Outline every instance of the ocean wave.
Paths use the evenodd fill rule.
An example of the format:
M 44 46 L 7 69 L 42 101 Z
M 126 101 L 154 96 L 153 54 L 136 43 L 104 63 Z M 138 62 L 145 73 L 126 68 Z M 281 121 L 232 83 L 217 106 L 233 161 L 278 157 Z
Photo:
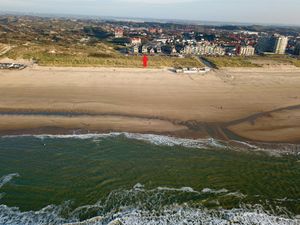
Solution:
M 212 138 L 206 139 L 191 139 L 179 138 L 168 136 L 163 135 L 147 134 L 134 133 L 120 132 L 113 132 L 111 133 L 104 133 L 100 134 L 96 133 L 84 134 L 60 135 L 50 135 L 46 134 L 40 135 L 10 135 L 2 136 L 2 138 L 7 138 L 28 137 L 32 137 L 37 138 L 43 140 L 48 138 L 51 139 L 79 139 L 84 140 L 91 139 L 96 140 L 106 138 L 111 138 L 122 136 L 128 139 L 138 140 L 147 142 L 155 145 L 172 146 L 180 146 L 192 148 L 199 148 L 208 146 L 222 148 L 228 147 L 220 141 L 216 140 Z
M 4 176 L 0 178 L 0 188 L 2 188 L 5 184 L 9 182 L 15 177 L 19 177 L 20 175 L 17 173 L 11 173 L 13 174 L 9 174 Z
M 182 195 L 191 196 L 191 199 L 198 195 L 205 195 L 210 194 L 219 196 L 231 194 L 228 190 L 224 189 L 217 190 L 206 188 L 201 191 L 197 191 L 189 187 L 177 188 L 163 187 L 159 187 L 147 190 L 143 184 L 136 184 L 132 189 L 124 190 L 116 190 L 110 193 L 107 198 L 92 205 L 81 206 L 70 212 L 66 218 L 62 215 L 70 210 L 70 201 L 60 206 L 50 205 L 38 211 L 21 212 L 17 207 L 8 207 L 4 205 L 0 205 L 0 224 L 11 225 L 19 224 L 26 225 L 43 225 L 47 224 L 60 225 L 141 225 L 147 224 L 152 225 L 168 224 L 189 225 L 204 224 L 217 225 L 229 225 L 233 224 L 248 225 L 256 224 L 265 225 L 298 225 L 300 220 L 296 218 L 292 218 L 282 215 L 274 215 L 265 210 L 261 205 L 249 206 L 240 206 L 240 208 L 224 209 L 219 207 L 212 209 L 202 206 L 195 207 L 186 202 L 169 201 L 175 197 L 183 198 Z M 83 220 L 79 219 L 83 214 L 90 215 L 92 211 L 92 218 L 86 218 Z
M 258 143 L 238 141 L 237 140 L 225 141 L 217 140 L 212 138 L 202 139 L 195 139 L 179 138 L 170 136 L 151 134 L 130 133 L 124 132 L 112 132 L 110 133 L 100 133 L 78 134 L 54 135 L 45 134 L 41 135 L 11 135 L 1 136 L 0 138 L 15 138 L 22 137 L 26 138 L 28 137 L 37 138 L 42 140 L 51 139 L 71 139 L 92 140 L 97 143 L 103 139 L 110 138 L 123 137 L 134 140 L 147 142 L 148 143 L 159 146 L 167 146 L 171 147 L 175 146 L 179 146 L 187 148 L 208 149 L 217 149 L 228 150 L 243 151 L 260 152 L 264 152 L 269 154 L 273 156 L 290 155 L 300 155 L 300 145 L 295 144 L 279 143 Z
M 164 209 L 159 215 L 155 212 L 138 210 L 130 210 L 120 213 L 113 214 L 113 221 L 108 222 L 102 217 L 96 217 L 87 221 L 76 223 L 69 223 L 65 225 L 69 225 L 122 225 L 165 225 L 169 224 L 184 225 L 197 225 L 201 224 L 218 225 L 233 225 L 231 224 L 248 225 L 258 224 L 263 225 L 298 225 L 300 221 L 273 216 L 268 215 L 262 212 L 247 212 L 240 209 L 229 210 L 213 211 L 189 208 L 177 206 L 175 206 Z
M 56 225 L 64 224 L 69 222 L 71 222 L 66 219 L 62 218 L 60 215 L 63 209 L 63 207 L 61 206 L 57 206 L 51 205 L 44 208 L 42 210 L 36 211 L 21 212 L 18 207 L 9 207 L 5 205 L 0 205 L 0 224 L 7 225 L 41 225 L 51 224 Z
M 116 212 L 116 209 L 104 215 L 94 217 L 80 222 L 79 219 L 65 219 L 60 216 L 60 212 L 62 208 L 55 206 L 49 206 L 39 211 L 21 212 L 16 208 L 10 208 L 6 206 L 0 205 L 0 224 L 13 225 L 19 224 L 26 225 L 44 225 L 48 224 L 57 225 L 146 225 L 159 225 L 163 224 L 190 225 L 206 224 L 215 225 L 230 225 L 234 224 L 245 225 L 251 225 L 255 224 L 266 225 L 299 225 L 300 221 L 299 219 L 292 219 L 268 214 L 263 211 L 257 210 L 238 209 L 226 210 L 224 209 L 212 210 L 205 208 L 194 208 L 183 205 L 184 206 L 177 205 L 167 206 L 159 211 L 147 210 L 143 210 L 131 207 L 125 207 Z
M 228 190 L 223 188 L 224 189 L 216 190 L 208 188 L 204 188 L 202 191 L 202 193 L 214 193 L 218 194 L 223 193 L 228 193 Z

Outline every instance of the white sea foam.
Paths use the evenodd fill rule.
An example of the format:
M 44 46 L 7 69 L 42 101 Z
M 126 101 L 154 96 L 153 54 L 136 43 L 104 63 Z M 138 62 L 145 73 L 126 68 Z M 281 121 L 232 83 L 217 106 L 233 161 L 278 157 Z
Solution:
M 245 142 L 234 140 L 233 142 L 246 146 L 251 149 L 259 149 L 259 147 L 255 145 Z
M 246 211 L 242 209 L 224 210 L 213 210 L 189 208 L 182 206 L 175 206 L 167 207 L 158 213 L 158 212 L 128 208 L 108 216 L 99 216 L 80 222 L 73 221 L 68 221 L 62 218 L 55 212 L 49 212 L 45 209 L 37 212 L 27 212 L 23 213 L 16 209 L 9 208 L 4 206 L 0 206 L 0 224 L 13 225 L 19 224 L 26 225 L 62 224 L 69 225 L 146 225 L 159 225 L 163 224 L 190 225 L 202 224 L 219 225 L 229 225 L 233 224 L 246 225 L 260 224 L 261 225 L 299 225 L 300 220 L 296 219 L 289 219 L 277 216 L 269 215 L 263 212 L 256 212 Z M 2 216 L 5 212 L 6 216 Z
M 199 192 L 194 190 L 193 188 L 189 187 L 176 188 L 162 187 L 158 187 L 157 190 L 162 191 L 179 191 L 193 193 L 201 193 Z
M 199 192 L 189 187 L 178 188 L 160 187 L 148 190 L 141 184 L 137 184 L 131 189 L 112 192 L 104 202 L 100 201 L 94 205 L 81 206 L 73 211 L 68 219 L 64 219 L 60 215 L 66 205 L 58 206 L 51 205 L 46 207 L 39 211 L 22 212 L 17 208 L 0 205 L 0 224 L 13 225 L 19 224 L 26 225 L 41 225 L 50 224 L 57 225 L 59 224 L 72 225 L 162 225 L 173 224 L 180 225 L 194 225 L 198 224 L 221 225 L 229 225 L 233 224 L 246 225 L 260 224 L 261 225 L 299 225 L 300 220 L 296 218 L 292 219 L 270 214 L 264 211 L 263 207 L 259 206 L 251 207 L 243 207 L 236 209 L 227 210 L 222 208 L 216 209 L 210 209 L 203 207 L 191 207 L 187 204 L 173 204 L 161 205 L 156 209 L 150 209 L 143 207 L 143 203 L 147 205 L 147 201 L 153 202 L 153 198 L 157 198 L 156 204 L 161 204 L 160 200 L 167 191 L 170 195 L 175 191 L 174 196 L 180 193 L 192 193 L 198 195 L 202 193 L 212 193 L 220 195 L 229 194 L 226 189 L 215 190 L 207 188 Z M 88 212 L 89 208 L 93 211 L 98 210 L 100 215 L 80 222 L 78 216 L 84 212 Z M 143 198 L 138 200 L 134 204 L 123 201 L 128 200 L 136 199 L 141 193 Z M 115 207 L 110 209 L 112 202 Z M 109 210 L 105 211 L 106 206 L 109 206 Z
M 220 148 L 224 148 L 222 149 L 229 147 L 224 142 L 216 140 L 212 138 L 206 139 L 194 139 L 178 138 L 169 136 L 149 134 L 132 133 L 122 132 L 111 132 L 113 133 L 93 134 L 83 134 L 61 135 L 50 135 L 46 134 L 42 135 L 10 135 L 2 136 L 2 138 L 7 138 L 28 137 L 32 137 L 37 138 L 43 140 L 48 139 L 79 139 L 84 140 L 91 139 L 95 141 L 100 139 L 111 138 L 122 136 L 128 139 L 143 141 L 150 143 L 154 145 L 167 146 L 180 146 L 190 148 L 205 148 L 209 147 Z
M 13 174 L 9 174 L 4 176 L 0 178 L 0 188 L 4 186 L 5 184 L 9 182 L 15 177 L 19 177 L 20 175 L 17 173 L 11 173 Z
M 86 224 L 102 225 L 106 224 L 111 225 L 165 225 L 169 224 L 184 225 L 196 225 L 200 224 L 219 225 L 230 225 L 234 224 L 245 225 L 251 225 L 255 224 L 266 225 L 299 225 L 300 221 L 273 216 L 268 215 L 264 213 L 258 212 L 247 212 L 238 209 L 232 210 L 211 211 L 203 209 L 198 209 L 179 207 L 174 206 L 163 210 L 159 215 L 155 212 L 146 211 L 138 210 L 131 210 L 121 213 L 114 214 L 113 217 L 114 219 L 108 223 L 104 222 L 102 218 L 96 217 L 95 221 L 91 220 L 87 223 L 72 223 L 72 225 Z
M 244 198 L 247 196 L 239 192 L 232 192 L 225 195 L 230 196 L 234 196 L 240 198 Z
M 0 224 L 11 225 L 42 225 L 51 224 L 55 225 L 62 224 L 69 222 L 67 220 L 62 218 L 59 216 L 60 212 L 62 209 L 62 207 L 54 206 L 51 205 L 46 207 L 39 211 L 34 211 L 22 212 L 16 207 L 8 207 L 4 205 L 0 205 Z
M 285 155 L 300 156 L 300 144 L 276 143 L 261 143 L 245 142 L 233 140 L 227 142 L 211 138 L 203 139 L 192 139 L 180 138 L 169 136 L 149 134 L 132 133 L 122 132 L 112 132 L 110 133 L 97 133 L 81 134 L 59 135 L 51 135 L 47 134 L 39 135 L 12 135 L 0 136 L 0 138 L 8 138 L 29 137 L 37 138 L 42 140 L 51 139 L 74 139 L 89 140 L 89 139 L 98 144 L 103 140 L 107 138 L 114 138 L 122 136 L 128 139 L 143 141 L 154 145 L 161 146 L 167 146 L 171 147 L 176 146 L 181 146 L 186 148 L 209 149 L 217 149 L 238 151 L 255 152 L 263 152 L 271 156 L 283 156 Z
M 110 138 L 120 137 L 121 136 L 129 139 L 147 142 L 152 144 L 160 146 L 180 146 L 188 148 L 196 148 L 200 149 L 203 148 L 207 149 L 216 148 L 225 150 L 229 149 L 239 151 L 245 151 L 265 152 L 271 155 L 277 156 L 284 155 L 300 155 L 300 145 L 294 144 L 290 144 L 280 143 L 276 144 L 266 143 L 259 143 L 259 146 L 254 143 L 251 143 L 239 141 L 231 141 L 227 142 L 218 140 L 212 138 L 204 139 L 193 139 L 179 138 L 168 136 L 163 135 L 147 134 L 133 133 L 121 132 L 113 132 L 109 133 L 98 133 L 80 134 L 58 135 L 51 135 L 47 134 L 39 135 L 11 135 L 1 136 L 1 138 L 5 138 L 32 137 L 37 138 L 42 140 L 51 139 L 77 139 L 86 140 L 90 139 L 98 143 L 103 139 Z
M 49 206 L 39 211 L 22 212 L 17 208 L 10 208 L 0 204 L 0 224 L 11 225 L 21 224 L 24 225 L 42 225 L 49 224 L 58 225 L 62 224 L 67 225 L 146 225 L 159 225 L 163 224 L 190 225 L 202 224 L 219 225 L 230 225 L 234 224 L 245 225 L 251 225 L 255 224 L 266 225 L 299 225 L 300 221 L 298 218 L 292 219 L 286 218 L 279 216 L 270 215 L 258 209 L 251 211 L 243 208 L 228 210 L 223 209 L 215 210 L 210 210 L 206 208 L 191 208 L 186 206 L 174 205 L 165 207 L 159 211 L 137 209 L 130 207 L 124 208 L 117 212 L 109 213 L 107 215 L 99 216 L 79 222 L 78 219 L 65 219 L 60 216 L 60 212 L 61 208 L 56 206 Z
M 202 191 L 202 193 L 214 193 L 218 194 L 223 193 L 227 193 L 228 191 L 229 190 L 225 189 L 216 190 L 208 188 L 204 188 Z

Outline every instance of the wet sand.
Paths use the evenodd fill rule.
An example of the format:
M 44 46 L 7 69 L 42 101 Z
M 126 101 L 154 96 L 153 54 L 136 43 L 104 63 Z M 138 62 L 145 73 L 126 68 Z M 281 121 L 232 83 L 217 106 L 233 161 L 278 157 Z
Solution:
M 34 66 L 21 71 L 0 71 L 0 134 L 66 133 L 107 132 L 118 131 L 163 134 L 192 138 L 199 138 L 212 137 L 226 140 L 233 138 L 265 142 L 279 142 L 300 143 L 300 69 L 290 67 L 284 68 L 233 69 L 229 68 L 211 72 L 204 75 L 179 75 L 167 70 L 99 68 L 51 68 Z

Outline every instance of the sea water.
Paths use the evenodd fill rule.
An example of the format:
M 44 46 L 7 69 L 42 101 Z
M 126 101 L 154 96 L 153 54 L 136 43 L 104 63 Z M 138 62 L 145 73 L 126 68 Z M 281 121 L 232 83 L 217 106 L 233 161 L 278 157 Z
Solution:
M 7 136 L 0 137 L 0 224 L 122 224 L 126 225 L 145 224 L 252 224 L 300 224 L 300 158 L 297 152 L 298 146 L 282 145 L 273 149 L 269 146 L 262 148 L 250 143 L 227 143 L 213 139 L 193 140 L 146 134 L 112 133 L 104 134 L 69 135 Z

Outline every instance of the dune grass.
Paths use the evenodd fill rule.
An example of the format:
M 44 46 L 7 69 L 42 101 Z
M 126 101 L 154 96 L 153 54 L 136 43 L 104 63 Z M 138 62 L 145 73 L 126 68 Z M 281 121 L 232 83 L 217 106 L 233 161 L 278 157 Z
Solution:
M 300 60 L 286 55 L 266 55 L 264 56 L 242 57 L 231 57 L 227 56 L 217 57 L 205 57 L 205 59 L 212 63 L 212 64 L 216 66 L 216 68 L 229 67 L 257 67 L 281 65 L 293 65 L 297 67 L 300 67 Z
M 113 49 L 115 48 L 102 43 L 94 46 L 89 46 L 77 45 L 65 47 L 66 46 L 52 45 L 36 45 L 38 44 L 27 46 L 23 45 L 15 48 L 4 56 L 15 59 L 19 58 L 35 60 L 40 66 L 59 66 L 86 67 L 90 66 L 97 67 L 122 67 L 137 68 L 142 67 L 142 56 L 124 56 Z M 203 65 L 197 58 L 181 58 L 162 56 L 149 56 L 149 67 L 152 68 L 175 67 L 202 67 Z
M 204 58 L 212 64 L 217 68 L 228 67 L 260 67 L 260 65 L 253 63 L 250 61 L 245 57 L 231 57 L 225 56 L 215 57 L 209 56 Z
M 3 55 L 8 52 L 11 48 L 9 45 L 0 43 L 0 56 Z

